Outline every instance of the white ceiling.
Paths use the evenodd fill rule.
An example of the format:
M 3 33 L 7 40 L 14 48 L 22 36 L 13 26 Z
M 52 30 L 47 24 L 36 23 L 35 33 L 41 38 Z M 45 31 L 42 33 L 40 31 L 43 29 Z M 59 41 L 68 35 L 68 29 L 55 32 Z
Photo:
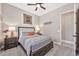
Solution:
M 67 4 L 68 3 L 44 3 L 43 6 L 47 9 L 45 10 L 44 10 L 40 8 L 39 7 L 37 11 L 35 11 L 35 6 L 28 6 L 27 3 L 8 3 L 11 5 L 19 8 L 23 10 L 27 11 L 36 15 L 41 16 L 49 12 L 54 10 Z

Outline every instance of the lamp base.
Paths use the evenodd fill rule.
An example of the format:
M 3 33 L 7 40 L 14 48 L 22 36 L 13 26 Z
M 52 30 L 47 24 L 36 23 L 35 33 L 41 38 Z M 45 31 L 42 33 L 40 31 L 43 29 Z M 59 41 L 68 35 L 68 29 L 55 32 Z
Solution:
M 13 35 L 13 31 L 11 31 L 11 37 L 15 36 Z
M 5 38 L 8 38 L 8 35 L 5 35 Z

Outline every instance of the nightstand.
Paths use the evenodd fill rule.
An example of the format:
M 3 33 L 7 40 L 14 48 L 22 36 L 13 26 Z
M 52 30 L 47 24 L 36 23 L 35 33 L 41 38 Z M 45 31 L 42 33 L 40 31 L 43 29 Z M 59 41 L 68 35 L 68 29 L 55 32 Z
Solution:
M 5 42 L 4 47 L 5 50 L 15 47 L 17 47 L 18 43 L 18 41 L 17 37 L 13 37 L 9 38 L 5 38 Z
M 39 35 L 43 35 L 42 34 L 38 32 L 37 34 Z

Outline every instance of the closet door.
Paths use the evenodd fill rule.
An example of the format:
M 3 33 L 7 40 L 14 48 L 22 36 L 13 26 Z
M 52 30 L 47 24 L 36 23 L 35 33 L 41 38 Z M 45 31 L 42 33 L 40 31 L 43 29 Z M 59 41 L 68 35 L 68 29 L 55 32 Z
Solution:
M 70 47 L 74 49 L 74 36 L 73 38 L 74 34 L 74 11 L 68 11 L 70 12 L 64 13 L 60 16 L 62 16 L 61 18 L 61 22 L 62 24 L 61 23 L 62 31 L 62 44 L 65 44 Z
M 74 36 L 73 38 L 74 32 L 74 12 L 68 12 L 70 13 L 66 13 L 62 15 L 62 37 L 63 39 L 62 40 L 73 42 L 74 42 Z

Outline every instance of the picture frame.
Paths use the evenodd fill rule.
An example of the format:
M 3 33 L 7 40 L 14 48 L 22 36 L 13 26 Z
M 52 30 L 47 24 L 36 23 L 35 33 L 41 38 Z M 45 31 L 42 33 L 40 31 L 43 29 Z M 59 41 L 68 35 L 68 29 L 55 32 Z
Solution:
M 32 24 L 32 16 L 24 14 L 23 15 L 24 19 L 23 20 L 23 24 Z

